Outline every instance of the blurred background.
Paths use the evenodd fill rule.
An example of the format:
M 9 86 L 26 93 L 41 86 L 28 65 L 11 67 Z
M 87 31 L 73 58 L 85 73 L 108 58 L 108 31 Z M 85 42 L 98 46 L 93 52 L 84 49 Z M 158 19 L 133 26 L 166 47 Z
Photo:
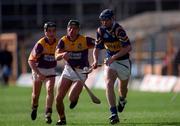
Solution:
M 139 85 L 148 79 L 156 78 L 154 83 L 161 81 L 160 77 L 163 76 L 167 76 L 162 81 L 166 82 L 167 77 L 173 77 L 177 78 L 172 82 L 177 84 L 180 74 L 180 57 L 178 51 L 180 48 L 180 0 L 67 0 L 0 0 L 0 50 L 9 50 L 12 54 L 12 71 L 10 79 L 13 85 L 20 78 L 26 78 L 24 82 L 28 82 L 26 77 L 28 76 L 31 71 L 27 63 L 28 56 L 35 43 L 44 35 L 43 30 L 43 24 L 48 21 L 53 21 L 57 23 L 57 34 L 58 38 L 62 37 L 66 32 L 67 22 L 71 19 L 78 19 L 81 23 L 81 33 L 95 38 L 96 29 L 99 25 L 98 16 L 103 9 L 110 8 L 114 10 L 116 19 L 125 29 L 131 41 L 134 50 L 131 52 L 132 64 L 132 70 L 131 85 Z M 60 62 L 57 68 L 61 71 L 63 67 L 62 63 Z M 101 74 L 101 69 L 94 72 L 97 74 Z M 98 75 L 95 80 L 99 80 L 97 77 L 101 80 L 102 76 Z M 92 56 L 90 52 L 90 58 L 92 63 Z M 3 67 L 1 64 L 1 72 Z

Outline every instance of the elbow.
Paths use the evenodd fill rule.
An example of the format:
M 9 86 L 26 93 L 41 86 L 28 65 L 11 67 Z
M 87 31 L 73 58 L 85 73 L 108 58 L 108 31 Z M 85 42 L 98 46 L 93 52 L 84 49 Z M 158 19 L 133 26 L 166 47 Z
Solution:
M 60 60 L 58 56 L 55 56 L 55 60 Z
M 31 69 L 33 65 L 34 67 L 35 62 L 31 60 L 28 60 L 28 63 L 30 67 Z
M 55 60 L 58 60 L 58 56 L 56 54 L 55 56 Z
M 60 55 L 56 54 L 55 56 L 55 60 L 57 60 L 57 61 L 62 59 L 62 57 Z

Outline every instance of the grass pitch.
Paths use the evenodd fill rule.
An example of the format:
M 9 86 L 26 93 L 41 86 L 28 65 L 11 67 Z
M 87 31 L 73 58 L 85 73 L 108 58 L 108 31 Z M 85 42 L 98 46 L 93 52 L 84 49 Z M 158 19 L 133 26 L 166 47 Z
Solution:
M 178 94 L 175 100 L 170 101 L 174 94 L 172 93 L 152 93 L 132 91 L 130 90 L 128 94 L 128 102 L 126 107 L 123 113 L 119 114 L 120 118 L 120 123 L 116 125 L 127 126 L 169 126 L 167 125 L 176 126 L 180 125 L 180 94 Z M 31 109 L 31 88 L 17 87 L 16 86 L 4 87 L 0 86 L 0 126 L 49 126 L 45 123 L 44 116 L 45 90 L 43 87 L 42 90 L 39 103 L 38 115 L 36 121 L 31 121 L 30 115 Z M 67 121 L 67 126 L 106 126 L 110 125 L 108 118 L 110 115 L 106 99 L 104 90 L 93 90 L 94 93 L 100 98 L 102 103 L 99 105 L 92 103 L 86 91 L 83 90 L 78 103 L 75 109 L 71 110 L 69 108 L 69 101 L 65 97 L 65 102 Z M 52 117 L 53 121 L 51 125 L 55 125 L 55 124 L 58 119 L 57 113 L 54 104 L 53 109 L 53 115 Z

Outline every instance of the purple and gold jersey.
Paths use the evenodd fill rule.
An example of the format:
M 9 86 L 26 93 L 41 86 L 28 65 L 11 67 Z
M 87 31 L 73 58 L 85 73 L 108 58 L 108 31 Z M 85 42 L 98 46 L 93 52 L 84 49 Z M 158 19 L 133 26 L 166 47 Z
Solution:
M 79 35 L 75 41 L 69 41 L 71 40 L 67 37 L 69 36 L 63 36 L 60 40 L 57 46 L 57 49 L 60 49 L 64 51 L 65 52 L 70 52 L 70 58 L 67 62 L 67 63 L 76 68 L 80 68 L 81 69 L 85 67 L 85 66 L 89 66 L 88 55 L 88 49 L 94 47 L 95 41 L 93 38 L 82 36 L 84 35 Z
M 130 45 L 130 42 L 128 36 L 127 36 L 125 31 L 124 30 L 119 24 L 114 22 L 111 30 L 110 31 L 106 28 L 102 26 L 97 29 L 97 42 L 95 47 L 99 49 L 106 49 L 106 57 L 108 58 L 120 51 L 122 47 L 129 45 Z M 128 59 L 129 57 L 129 53 L 117 59 L 118 60 Z
M 37 62 L 37 67 L 42 68 L 51 68 L 56 67 L 57 63 L 57 61 L 55 59 L 55 52 L 56 46 L 58 42 L 58 41 L 59 40 L 55 39 L 53 44 L 50 44 L 48 39 L 45 37 L 44 37 L 40 39 L 36 44 L 31 52 L 28 60 L 32 60 L 36 62 Z

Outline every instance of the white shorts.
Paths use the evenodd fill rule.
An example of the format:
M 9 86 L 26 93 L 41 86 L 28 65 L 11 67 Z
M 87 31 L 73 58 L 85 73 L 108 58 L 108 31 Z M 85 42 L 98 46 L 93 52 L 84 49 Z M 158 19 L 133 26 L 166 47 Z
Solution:
M 66 78 L 72 81 L 76 81 L 82 79 L 82 81 L 85 81 L 87 77 L 85 74 L 82 74 L 83 70 L 84 69 L 79 69 L 75 68 L 75 69 L 79 75 L 81 77 L 79 78 L 74 71 L 69 65 L 65 65 L 64 69 L 61 76 L 62 77 Z
M 40 72 L 41 73 L 46 76 L 56 76 L 55 68 L 48 68 L 50 69 L 42 68 L 38 68 L 38 69 Z M 32 76 L 33 80 L 34 80 L 38 79 L 38 75 L 32 70 Z
M 105 70 L 106 68 L 107 67 L 117 72 L 118 78 L 121 80 L 126 80 L 130 77 L 131 71 L 131 63 L 129 59 L 125 59 L 127 60 L 117 60 L 110 64 L 110 66 L 105 65 Z M 105 73 L 106 75 L 106 70 Z

